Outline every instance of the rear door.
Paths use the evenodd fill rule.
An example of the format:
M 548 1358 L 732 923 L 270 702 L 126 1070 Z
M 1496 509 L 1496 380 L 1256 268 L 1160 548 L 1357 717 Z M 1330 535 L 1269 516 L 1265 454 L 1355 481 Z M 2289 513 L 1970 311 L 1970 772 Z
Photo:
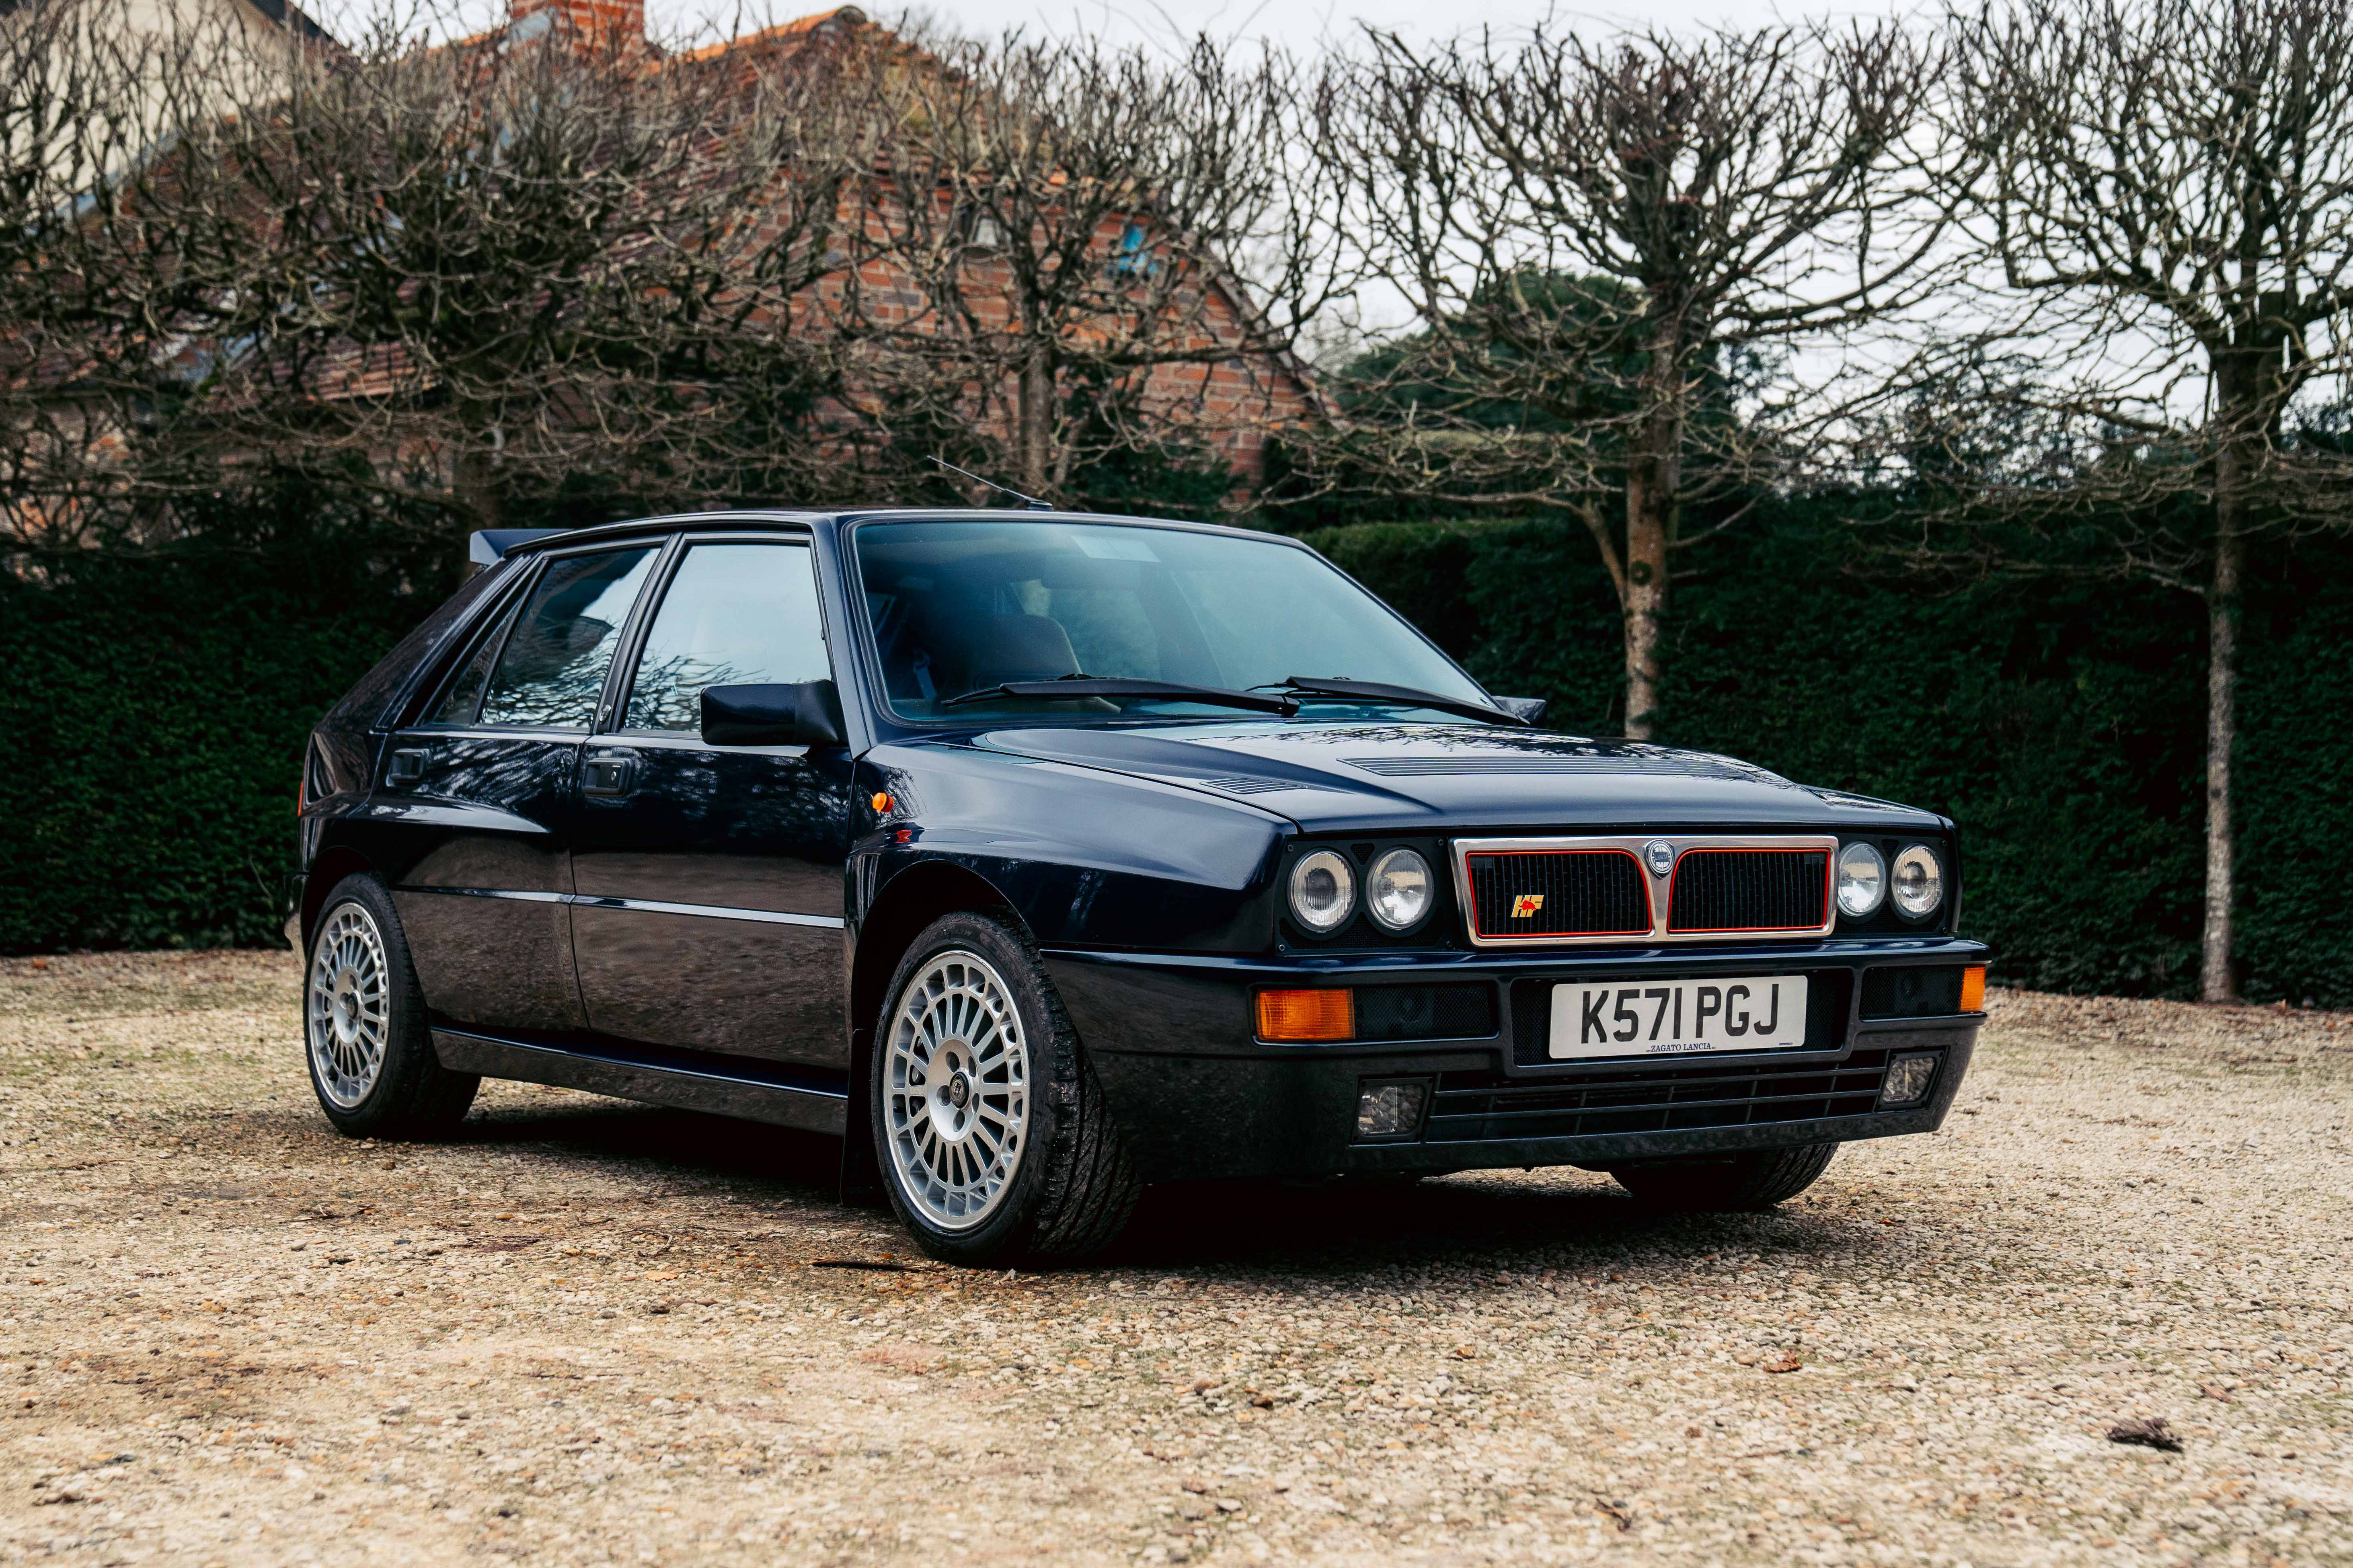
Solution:
M 503 1032 L 566 1032 L 582 1026 L 567 902 L 574 888 L 566 833 L 578 758 L 603 710 L 609 669 L 632 611 L 662 552 L 656 542 L 555 555 L 538 564 L 529 587 L 492 623 L 432 702 L 423 721 L 395 735 L 375 810 L 409 841 L 393 892 L 429 1011 L 437 1021 Z
M 844 748 L 708 748 L 700 739 L 700 696 L 707 686 L 818 680 L 833 675 L 807 542 L 766 534 L 688 538 L 645 625 L 617 716 L 585 752 L 575 837 L 573 937 L 587 1026 L 602 1034 L 644 1044 L 845 1069 L 843 912 L 850 796 L 850 758 Z

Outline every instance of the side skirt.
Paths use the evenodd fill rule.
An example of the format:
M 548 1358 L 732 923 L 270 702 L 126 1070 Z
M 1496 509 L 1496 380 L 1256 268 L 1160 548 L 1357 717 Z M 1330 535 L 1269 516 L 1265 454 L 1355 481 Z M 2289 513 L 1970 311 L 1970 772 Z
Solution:
M 617 1046 L 595 1049 L 574 1043 L 529 1042 L 437 1026 L 430 1033 L 440 1064 L 453 1071 L 570 1088 L 651 1103 L 745 1119 L 839 1137 L 846 1128 L 847 1087 L 767 1063 L 713 1057 L 672 1057 Z

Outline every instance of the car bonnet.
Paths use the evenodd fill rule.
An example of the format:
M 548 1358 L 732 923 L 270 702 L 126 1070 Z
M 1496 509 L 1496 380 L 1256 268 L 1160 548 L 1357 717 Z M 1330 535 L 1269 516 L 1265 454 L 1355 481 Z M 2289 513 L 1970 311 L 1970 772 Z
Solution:
M 1938 826 L 1933 815 L 1862 797 L 1804 787 L 1760 767 L 1719 755 L 1630 742 L 1596 740 L 1472 724 L 1244 722 L 1131 727 L 1041 727 L 987 731 L 965 742 L 979 749 L 1092 767 L 1229 795 L 1289 817 L 1309 831 L 1417 831 L 1461 826 L 1808 827 L 1892 830 Z

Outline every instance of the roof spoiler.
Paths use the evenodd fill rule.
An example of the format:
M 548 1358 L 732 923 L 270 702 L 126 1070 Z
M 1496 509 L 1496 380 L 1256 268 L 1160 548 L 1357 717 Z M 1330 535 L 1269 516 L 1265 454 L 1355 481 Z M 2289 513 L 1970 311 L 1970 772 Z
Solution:
M 570 531 L 563 529 L 540 528 L 536 529 L 501 529 L 477 531 L 470 534 L 468 557 L 469 572 L 483 570 L 495 565 L 517 547 Z

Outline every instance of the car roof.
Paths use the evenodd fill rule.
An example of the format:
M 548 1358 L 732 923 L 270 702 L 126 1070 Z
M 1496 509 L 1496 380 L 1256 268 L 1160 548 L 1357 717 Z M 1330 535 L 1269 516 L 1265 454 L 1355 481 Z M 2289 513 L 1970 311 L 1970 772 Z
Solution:
M 982 521 L 1144 526 L 1238 536 L 1293 544 L 1301 542 L 1285 535 L 1221 524 L 1132 515 L 1003 508 L 866 508 L 821 510 L 753 509 L 663 515 L 563 530 L 487 530 L 474 535 L 475 559 L 485 563 L 543 550 L 694 527 L 810 529 L 874 521 Z

